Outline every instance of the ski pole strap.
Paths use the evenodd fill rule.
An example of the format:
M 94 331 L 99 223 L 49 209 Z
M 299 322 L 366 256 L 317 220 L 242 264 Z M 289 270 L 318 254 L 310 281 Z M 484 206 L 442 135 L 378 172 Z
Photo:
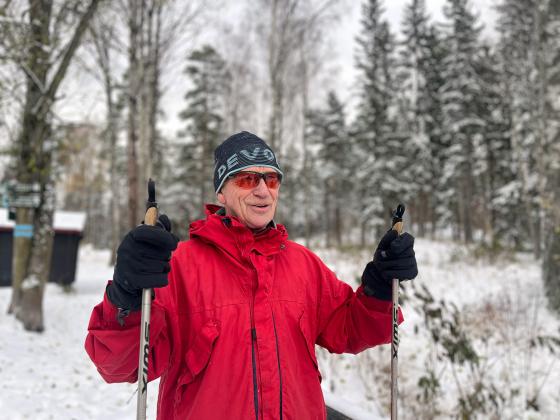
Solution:
M 155 191 L 155 182 L 150 178 L 148 182 L 148 199 L 146 203 L 146 209 L 148 210 L 151 208 L 157 208 L 156 196 Z M 146 220 L 146 224 L 155 225 L 155 220 L 154 223 L 148 223 Z

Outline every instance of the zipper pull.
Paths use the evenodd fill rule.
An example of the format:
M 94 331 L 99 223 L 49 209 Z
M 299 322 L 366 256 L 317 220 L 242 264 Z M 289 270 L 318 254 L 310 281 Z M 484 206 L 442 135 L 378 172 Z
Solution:
M 252 328 L 251 331 L 252 340 L 255 341 L 257 340 L 256 329 L 257 328 Z

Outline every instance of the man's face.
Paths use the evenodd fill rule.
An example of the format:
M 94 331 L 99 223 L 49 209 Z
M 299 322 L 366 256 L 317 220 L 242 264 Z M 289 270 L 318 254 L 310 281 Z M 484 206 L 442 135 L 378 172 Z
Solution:
M 238 187 L 233 179 L 228 179 L 217 196 L 219 202 L 225 207 L 227 215 L 235 216 L 250 229 L 257 230 L 261 229 L 267 226 L 273 218 L 275 213 L 279 192 L 279 188 L 268 188 L 263 179 L 260 179 L 258 184 L 255 188 L 249 189 Z M 274 171 L 273 169 L 265 167 L 250 167 L 242 171 L 247 171 L 265 173 Z

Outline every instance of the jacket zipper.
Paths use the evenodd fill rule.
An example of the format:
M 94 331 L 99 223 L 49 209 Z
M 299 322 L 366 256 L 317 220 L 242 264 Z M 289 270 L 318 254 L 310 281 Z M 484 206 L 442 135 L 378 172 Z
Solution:
M 284 419 L 283 418 L 282 397 L 283 388 L 282 387 L 282 374 L 280 360 L 279 349 L 278 338 L 275 321 L 274 314 L 275 313 L 272 313 L 272 317 L 275 336 L 276 344 L 277 359 L 278 363 L 279 380 L 280 392 L 279 396 L 280 406 L 280 420 Z
M 254 284 L 252 292 L 252 296 L 250 306 L 251 329 L 250 334 L 251 332 L 252 358 L 253 380 L 254 402 L 255 412 L 255 416 L 256 420 L 258 420 L 259 415 L 258 400 L 258 390 L 257 373 L 256 352 L 255 347 L 257 338 L 254 317 L 254 304 L 256 285 Z

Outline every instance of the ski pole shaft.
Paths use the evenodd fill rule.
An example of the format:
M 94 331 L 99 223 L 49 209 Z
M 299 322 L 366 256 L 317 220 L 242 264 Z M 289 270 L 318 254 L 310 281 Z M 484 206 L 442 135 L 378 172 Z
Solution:
M 138 388 L 137 411 L 137 420 L 146 420 L 146 415 L 147 394 L 148 374 L 149 348 L 149 332 L 151 308 L 152 289 L 143 289 L 142 293 L 141 316 L 141 324 L 138 371 Z M 155 226 L 158 216 L 157 204 L 155 200 L 155 185 L 154 181 L 150 179 L 148 183 L 148 194 L 147 209 L 144 220 L 144 224 Z
M 397 420 L 397 409 L 398 387 L 398 348 L 399 344 L 398 327 L 399 286 L 399 279 L 392 279 L 392 330 L 391 353 L 391 420 Z M 392 229 L 396 231 L 399 235 L 402 233 L 403 227 L 402 217 L 405 209 L 404 205 L 399 204 L 393 215 L 392 225 Z
M 397 408 L 398 386 L 398 311 L 399 279 L 392 279 L 392 332 L 391 355 L 391 420 L 397 420 Z

